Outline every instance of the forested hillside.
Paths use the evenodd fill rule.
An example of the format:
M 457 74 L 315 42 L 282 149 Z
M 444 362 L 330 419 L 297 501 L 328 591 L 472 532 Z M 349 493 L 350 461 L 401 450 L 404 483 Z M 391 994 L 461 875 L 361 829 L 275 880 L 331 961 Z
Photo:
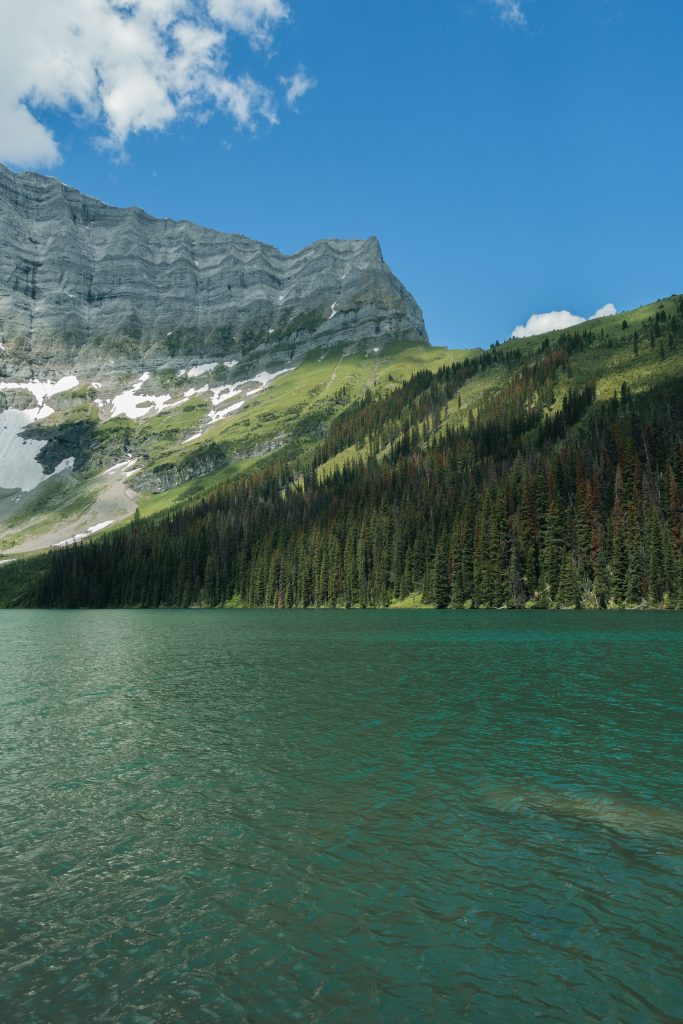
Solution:
M 626 606 L 683 607 L 683 299 L 676 297 L 643 309 L 543 337 L 510 342 L 434 372 L 421 371 L 393 391 L 378 398 L 369 393 L 340 415 L 315 449 L 300 461 L 274 460 L 257 473 L 221 487 L 199 503 L 132 524 L 97 540 L 55 552 L 41 560 L 4 567 L 0 579 L 4 602 L 48 606 L 155 606 L 159 605 L 378 606 L 421 603 L 441 607 L 593 607 Z

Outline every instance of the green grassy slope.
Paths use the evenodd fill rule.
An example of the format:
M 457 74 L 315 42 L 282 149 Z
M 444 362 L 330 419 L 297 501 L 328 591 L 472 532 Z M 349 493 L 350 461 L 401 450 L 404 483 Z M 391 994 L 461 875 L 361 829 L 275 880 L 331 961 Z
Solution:
M 358 559 L 358 544 L 367 548 L 355 571 L 369 574 L 365 584 L 356 578 L 345 603 L 442 603 L 435 595 L 445 564 L 451 600 L 485 604 L 527 601 L 553 604 L 580 590 L 585 602 L 660 603 L 675 600 L 679 539 L 677 487 L 683 492 L 683 454 L 677 434 L 683 393 L 683 298 L 674 296 L 634 311 L 530 339 L 512 340 L 485 353 L 451 353 L 446 350 L 396 350 L 375 360 L 364 357 L 313 359 L 276 382 L 229 424 L 230 444 L 238 455 L 213 473 L 146 501 L 145 512 L 158 514 L 140 535 L 121 532 L 122 559 L 139 547 L 143 559 L 165 558 L 157 544 L 199 529 L 196 542 L 209 560 L 200 578 L 186 577 L 188 565 L 179 565 L 166 593 L 123 582 L 113 601 L 158 602 L 336 603 L 348 558 Z M 466 596 L 456 563 L 491 534 L 501 549 L 478 554 L 487 580 L 471 583 L 471 566 L 462 570 L 471 594 Z M 2 569 L 0 585 L 8 602 L 32 590 L 25 582 L 38 571 L 35 565 Z M 254 532 L 237 540 L 223 525 L 215 539 L 217 509 L 242 509 L 236 522 L 252 523 Z M 275 423 L 287 439 L 279 451 L 256 454 L 244 445 L 264 442 Z M 586 506 L 596 519 L 590 557 L 577 509 Z M 267 524 L 251 499 L 262 487 L 265 504 L 275 501 Z M 406 536 L 391 552 L 381 552 L 384 534 Z M 90 544 L 95 568 L 107 541 Z M 519 523 L 519 506 L 530 501 L 527 524 Z M 345 536 L 360 529 L 354 548 L 347 549 Z M 551 559 L 547 552 L 551 527 L 557 532 Z M 182 512 L 188 501 L 204 497 L 194 511 Z M 238 480 L 245 473 L 256 481 L 245 490 Z M 273 581 L 277 574 L 288 581 L 281 591 Z M 300 577 L 309 559 L 310 581 Z M 529 563 L 516 565 L 522 548 Z M 373 533 L 363 532 L 369 515 Z M 399 502 L 387 520 L 390 501 Z M 417 521 L 411 503 L 421 508 Z
M 314 447 L 332 420 L 369 388 L 376 396 L 387 392 L 419 370 L 434 369 L 474 353 L 396 344 L 375 352 L 345 354 L 343 350 L 311 354 L 298 368 L 276 379 L 238 411 L 204 431 L 201 437 L 187 444 L 187 438 L 199 431 L 210 407 L 208 395 L 197 395 L 178 407 L 134 422 L 122 417 L 100 422 L 93 403 L 98 393 L 86 384 L 54 401 L 58 412 L 39 426 L 54 447 L 54 461 L 76 451 L 77 473 L 71 479 L 49 485 L 21 502 L 10 518 L 0 522 L 0 551 L 10 552 L 17 543 L 40 547 L 63 522 L 88 522 L 102 505 L 102 471 L 132 454 L 138 457 L 136 477 L 130 480 L 128 508 L 138 507 L 143 516 L 154 514 L 210 493 L 213 488 L 272 461 L 274 452 L 294 459 Z M 571 368 L 555 382 L 554 401 L 558 408 L 568 389 L 594 381 L 599 400 L 612 396 L 625 381 L 635 394 L 669 378 L 679 370 L 681 354 L 670 346 L 672 316 L 676 316 L 676 296 L 618 315 L 571 327 L 564 335 L 579 338 L 590 331 L 592 344 L 572 354 Z M 467 422 L 483 400 L 504 386 L 509 371 L 500 363 L 482 369 L 467 380 L 444 409 L 439 430 Z M 553 334 L 507 341 L 502 348 L 530 360 L 555 340 Z M 321 479 L 371 452 L 354 446 L 335 454 L 317 470 Z M 157 390 L 175 393 L 189 382 L 171 373 L 159 374 Z M 226 378 L 226 370 L 220 368 L 196 384 L 221 384 Z M 116 505 L 116 520 L 126 514 L 122 502 Z
M 212 406 L 208 394 L 198 394 L 175 408 L 134 421 L 121 416 L 101 421 L 95 404 L 99 391 L 85 385 L 50 400 L 57 411 L 32 430 L 32 436 L 48 440 L 52 468 L 64 457 L 75 456 L 76 472 L 46 482 L 33 494 L 26 495 L 0 524 L 0 551 L 11 555 L 16 545 L 44 547 L 61 523 L 73 522 L 72 534 L 92 519 L 121 518 L 124 501 L 114 503 L 116 512 L 97 513 L 99 508 L 111 509 L 105 490 L 113 483 L 102 475 L 106 469 L 134 455 L 137 459 L 135 476 L 126 481 L 131 513 L 135 504 L 143 516 L 154 514 L 210 492 L 215 486 L 249 472 L 279 452 L 295 458 L 314 446 L 335 416 L 370 389 L 379 394 L 390 390 L 422 368 L 437 368 L 462 355 L 449 349 L 392 343 L 378 352 L 348 352 L 343 348 L 313 352 L 292 371 L 271 381 L 263 391 L 250 397 L 242 408 L 207 428 L 205 419 Z M 192 383 L 195 387 L 221 385 L 229 378 L 226 369 L 221 367 L 195 381 L 164 371 L 149 383 L 153 393 L 170 392 L 174 398 Z M 187 441 L 202 429 L 201 437 Z
M 149 471 L 158 472 L 166 466 L 176 467 L 209 445 L 219 445 L 221 465 L 210 473 L 201 475 L 158 493 L 140 492 L 140 514 L 153 514 L 209 492 L 218 484 L 254 470 L 276 450 L 293 458 L 314 447 L 333 418 L 369 389 L 378 394 L 388 392 L 420 369 L 435 369 L 463 357 L 467 353 L 443 348 L 432 348 L 394 344 L 383 349 L 380 354 L 367 355 L 328 350 L 321 356 L 314 353 L 292 372 L 274 380 L 263 393 L 253 398 L 245 407 L 206 431 L 200 439 L 186 446 L 170 445 L 149 464 Z M 163 414 L 146 424 L 146 430 L 156 429 L 155 420 L 163 419 Z
M 623 383 L 636 395 L 673 380 L 683 380 L 683 349 L 680 343 L 683 297 L 675 295 L 627 312 L 580 324 L 565 330 L 547 333 L 524 339 L 511 339 L 495 347 L 504 355 L 517 356 L 524 363 L 532 363 L 564 338 L 572 349 L 568 365 L 558 368 L 553 385 L 552 399 L 547 407 L 548 413 L 559 410 L 570 388 L 579 389 L 588 384 L 595 386 L 597 400 L 607 400 L 620 393 Z M 444 434 L 450 427 L 463 427 L 473 415 L 475 419 L 481 402 L 505 388 L 518 366 L 499 361 L 491 365 L 484 365 L 458 388 L 458 394 L 445 403 L 437 426 L 425 419 L 418 423 L 427 438 Z M 323 479 L 342 467 L 367 458 L 369 445 L 359 447 L 354 443 L 333 456 L 318 468 L 318 476 Z M 459 352 L 459 362 L 476 352 Z

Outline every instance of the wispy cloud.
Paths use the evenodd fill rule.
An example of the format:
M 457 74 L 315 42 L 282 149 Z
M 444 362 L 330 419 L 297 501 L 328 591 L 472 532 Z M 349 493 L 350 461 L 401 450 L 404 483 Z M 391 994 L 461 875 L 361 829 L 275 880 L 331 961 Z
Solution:
M 291 108 L 296 108 L 297 101 L 317 84 L 315 80 L 308 75 L 304 68 L 300 66 L 293 76 L 281 76 L 280 81 L 285 88 L 285 98 L 287 105 Z
M 504 23 L 516 26 L 522 26 L 526 24 L 526 17 L 521 5 L 520 0 L 491 0 L 498 13 L 500 18 Z
M 511 338 L 524 338 L 548 332 L 560 330 L 591 320 L 616 314 L 616 308 L 612 303 L 608 303 L 596 310 L 588 319 L 565 310 L 537 314 L 533 314 L 524 325 L 518 325 L 512 333 Z
M 229 114 L 239 126 L 253 127 L 260 118 L 271 124 L 278 120 L 273 90 L 253 78 L 245 68 L 234 70 L 227 62 L 227 43 L 231 33 L 246 37 L 255 51 L 269 48 L 275 27 L 287 19 L 290 12 L 284 0 L 65 0 L 32 0 L 26 5 L 1 0 L 2 32 L 0 36 L 0 159 L 19 165 L 54 165 L 60 161 L 59 145 L 41 115 L 50 108 L 72 113 L 92 123 L 110 148 L 121 151 L 132 133 L 165 129 L 180 116 L 208 117 L 214 110 Z M 288 81 L 287 102 L 294 103 L 313 83 L 301 70 Z

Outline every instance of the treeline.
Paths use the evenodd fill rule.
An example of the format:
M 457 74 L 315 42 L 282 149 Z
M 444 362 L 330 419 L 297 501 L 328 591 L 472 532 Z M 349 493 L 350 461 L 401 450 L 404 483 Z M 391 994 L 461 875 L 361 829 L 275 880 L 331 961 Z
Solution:
M 400 433 L 441 414 L 444 408 L 468 380 L 500 363 L 509 369 L 522 361 L 522 354 L 495 346 L 483 353 L 443 367 L 436 371 L 424 370 L 416 372 L 412 377 L 379 399 L 368 390 L 363 399 L 353 403 L 335 419 L 314 454 L 313 466 L 321 465 L 338 453 L 354 445 L 360 448 L 369 442 L 372 454 L 376 454 L 384 448 Z
M 319 480 L 315 468 L 328 453 L 374 430 L 375 404 L 368 399 L 349 414 L 331 450 L 327 439 L 302 477 L 301 466 L 282 464 L 222 488 L 198 504 L 152 520 L 141 520 L 97 540 L 54 553 L 27 600 L 44 606 L 164 606 L 219 605 L 230 601 L 250 606 L 382 606 L 417 595 L 437 607 L 609 606 L 634 605 L 683 607 L 682 501 L 683 489 L 683 389 L 679 380 L 634 397 L 625 383 L 618 396 L 598 403 L 592 386 L 568 389 L 561 404 L 554 402 L 558 375 L 567 369 L 568 350 L 561 340 L 512 372 L 505 386 L 480 402 L 477 413 L 455 428 L 434 420 L 434 414 L 456 395 L 461 379 L 455 372 L 445 391 L 443 372 L 413 383 L 414 394 L 405 404 L 409 410 L 421 401 L 428 417 L 401 425 L 402 408 L 381 398 L 388 415 L 399 418 L 399 429 L 380 457 L 368 455 Z

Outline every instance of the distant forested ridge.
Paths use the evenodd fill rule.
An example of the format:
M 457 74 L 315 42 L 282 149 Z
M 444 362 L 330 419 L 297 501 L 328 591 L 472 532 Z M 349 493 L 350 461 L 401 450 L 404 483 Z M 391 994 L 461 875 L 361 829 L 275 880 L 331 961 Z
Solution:
M 382 606 L 409 601 L 442 607 L 592 607 L 625 606 L 683 607 L 683 299 L 673 298 L 642 319 L 616 318 L 522 343 L 510 342 L 435 372 L 423 371 L 379 399 L 370 393 L 339 416 L 314 451 L 299 462 L 274 461 L 264 470 L 223 486 L 197 504 L 132 524 L 99 539 L 54 552 L 31 571 L 28 564 L 3 569 L 6 602 L 54 607 L 93 606 L 174 606 L 240 604 L 251 606 Z

